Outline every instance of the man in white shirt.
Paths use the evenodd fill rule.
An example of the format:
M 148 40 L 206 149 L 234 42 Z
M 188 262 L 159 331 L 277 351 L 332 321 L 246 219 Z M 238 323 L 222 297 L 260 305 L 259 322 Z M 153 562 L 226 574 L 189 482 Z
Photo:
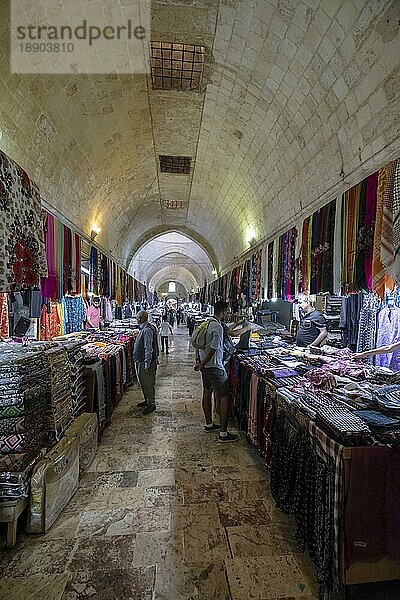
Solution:
M 229 308 L 228 302 L 218 301 L 214 306 L 214 316 L 209 319 L 206 335 L 206 345 L 204 349 L 196 349 L 196 362 L 194 370 L 202 372 L 203 394 L 202 404 L 205 417 L 205 431 L 213 431 L 220 428 L 218 441 L 222 443 L 233 442 L 239 439 L 237 435 L 228 432 L 227 428 L 229 413 L 229 390 L 228 377 L 223 362 L 223 328 L 221 322 L 227 317 Z M 221 396 L 220 405 L 220 427 L 212 422 L 212 403 L 211 401 L 213 389 Z
M 164 316 L 163 317 L 162 322 L 159 328 L 159 331 L 161 339 L 161 352 L 164 352 L 164 348 L 165 346 L 165 351 L 167 355 L 169 352 L 169 335 L 173 335 L 173 330 L 170 324 L 166 315 Z

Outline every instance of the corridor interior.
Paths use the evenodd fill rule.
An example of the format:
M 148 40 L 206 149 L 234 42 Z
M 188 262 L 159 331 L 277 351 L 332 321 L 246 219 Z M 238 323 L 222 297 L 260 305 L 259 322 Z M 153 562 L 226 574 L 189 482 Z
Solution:
M 246 442 L 242 433 L 238 444 L 223 445 L 216 443 L 216 434 L 203 432 L 200 375 L 193 371 L 193 355 L 186 327 L 175 329 L 170 355 L 161 354 L 156 386 L 157 412 L 143 418 L 136 404 L 142 397 L 136 385 L 128 391 L 114 413 L 112 425 L 106 430 L 94 461 L 68 506 L 47 534 L 33 536 L 20 533 L 16 549 L 2 553 L 0 567 L 0 598 L 11 600 L 80 600 L 90 598 L 98 600 L 318 600 L 318 588 L 314 569 L 308 555 L 298 551 L 293 521 L 275 508 L 269 489 L 268 474 L 255 449 Z M 391 583 L 378 586 L 356 586 L 349 598 L 356 600 L 398 600 L 398 591 Z

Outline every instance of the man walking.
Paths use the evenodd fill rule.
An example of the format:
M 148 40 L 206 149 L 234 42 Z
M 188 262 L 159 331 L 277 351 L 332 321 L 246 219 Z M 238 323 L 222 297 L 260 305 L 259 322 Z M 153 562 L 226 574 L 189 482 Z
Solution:
M 139 333 L 135 341 L 133 352 L 133 357 L 138 381 L 141 387 L 144 398 L 144 401 L 137 404 L 137 406 L 143 408 L 143 415 L 149 414 L 156 410 L 155 401 L 155 382 L 157 366 L 157 360 L 159 354 L 157 328 L 148 322 L 148 312 L 141 310 L 136 317 L 140 327 Z
M 194 370 L 202 372 L 203 392 L 202 404 L 205 417 L 205 431 L 210 432 L 220 428 L 218 441 L 222 443 L 233 442 L 239 440 L 238 435 L 229 433 L 227 428 L 229 413 L 229 390 L 228 377 L 223 362 L 223 328 L 221 322 L 226 319 L 228 312 L 228 303 L 221 301 L 217 301 L 214 306 L 214 316 L 209 319 L 205 338 L 205 345 L 204 349 L 196 349 L 196 362 Z M 220 398 L 220 425 L 212 423 L 212 404 L 211 399 L 213 390 L 219 394 Z

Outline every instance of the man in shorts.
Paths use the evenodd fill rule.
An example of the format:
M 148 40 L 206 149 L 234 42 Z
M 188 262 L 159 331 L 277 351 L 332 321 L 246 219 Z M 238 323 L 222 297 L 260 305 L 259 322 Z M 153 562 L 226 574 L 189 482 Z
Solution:
M 206 344 L 204 349 L 196 349 L 196 362 L 194 370 L 202 373 L 203 393 L 202 404 L 205 417 L 205 431 L 209 432 L 220 429 L 218 441 L 222 443 L 233 442 L 239 440 L 238 435 L 232 434 L 227 431 L 227 427 L 229 414 L 229 390 L 228 377 L 223 362 L 223 343 L 224 339 L 223 328 L 221 323 L 227 317 L 229 308 L 227 303 L 219 300 L 214 306 L 214 316 L 209 319 L 206 335 Z M 212 404 L 211 400 L 213 390 L 217 392 L 220 396 L 220 425 L 214 424 L 212 420 Z

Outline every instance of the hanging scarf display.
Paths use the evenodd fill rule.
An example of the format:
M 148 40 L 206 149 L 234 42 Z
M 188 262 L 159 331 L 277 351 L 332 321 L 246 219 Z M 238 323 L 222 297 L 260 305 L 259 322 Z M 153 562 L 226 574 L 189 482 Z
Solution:
M 355 281 L 355 270 L 356 246 L 358 222 L 358 218 L 360 195 L 360 184 L 351 188 L 344 194 L 343 205 L 343 230 L 344 234 L 342 252 L 342 263 L 343 289 L 345 293 L 349 293 L 359 290 Z
M 336 208 L 336 200 L 334 200 L 321 209 L 322 231 L 322 242 L 320 248 L 321 252 L 320 256 L 318 281 L 319 289 L 318 291 L 325 292 L 333 292 L 333 265 L 334 243 L 334 230 L 331 224 L 335 222 Z
M 343 241 L 342 234 L 342 205 L 343 201 L 341 195 L 336 201 L 334 229 L 333 236 L 334 236 L 333 249 L 333 291 L 334 295 L 341 295 L 342 285 L 342 245 Z
M 252 259 L 252 299 L 254 302 L 258 302 L 260 298 L 261 290 L 261 282 L 262 260 L 262 251 L 261 249 L 253 254 Z
M 390 170 L 389 165 L 387 165 L 378 171 L 376 219 L 374 234 L 373 260 L 372 269 L 372 284 L 374 292 L 383 299 L 385 295 L 385 291 L 386 283 L 389 287 L 393 287 L 394 282 L 389 280 L 386 275 L 385 269 L 381 259 L 381 245 L 386 245 L 386 240 L 382 239 L 383 231 L 383 217 L 385 193 L 387 183 L 390 178 Z M 383 254 L 386 256 L 386 249 Z
M 396 278 L 400 270 L 400 266 L 396 259 L 398 252 L 395 247 L 394 232 L 394 196 L 395 178 L 398 161 L 395 161 L 385 166 L 386 174 L 386 179 L 383 200 L 382 228 L 381 249 L 381 261 L 386 270 L 386 272 Z
M 46 212 L 44 217 L 45 237 L 45 248 L 48 271 L 48 276 L 41 279 L 41 290 L 43 298 L 58 298 L 57 266 L 56 263 L 56 250 L 55 227 L 55 220 L 54 216 Z
M 0 291 L 17 290 L 40 285 L 40 277 L 47 277 L 47 267 L 45 251 L 44 234 L 40 196 L 37 188 L 31 181 L 25 171 L 0 151 L 0 210 L 2 216 L 0 220 Z

